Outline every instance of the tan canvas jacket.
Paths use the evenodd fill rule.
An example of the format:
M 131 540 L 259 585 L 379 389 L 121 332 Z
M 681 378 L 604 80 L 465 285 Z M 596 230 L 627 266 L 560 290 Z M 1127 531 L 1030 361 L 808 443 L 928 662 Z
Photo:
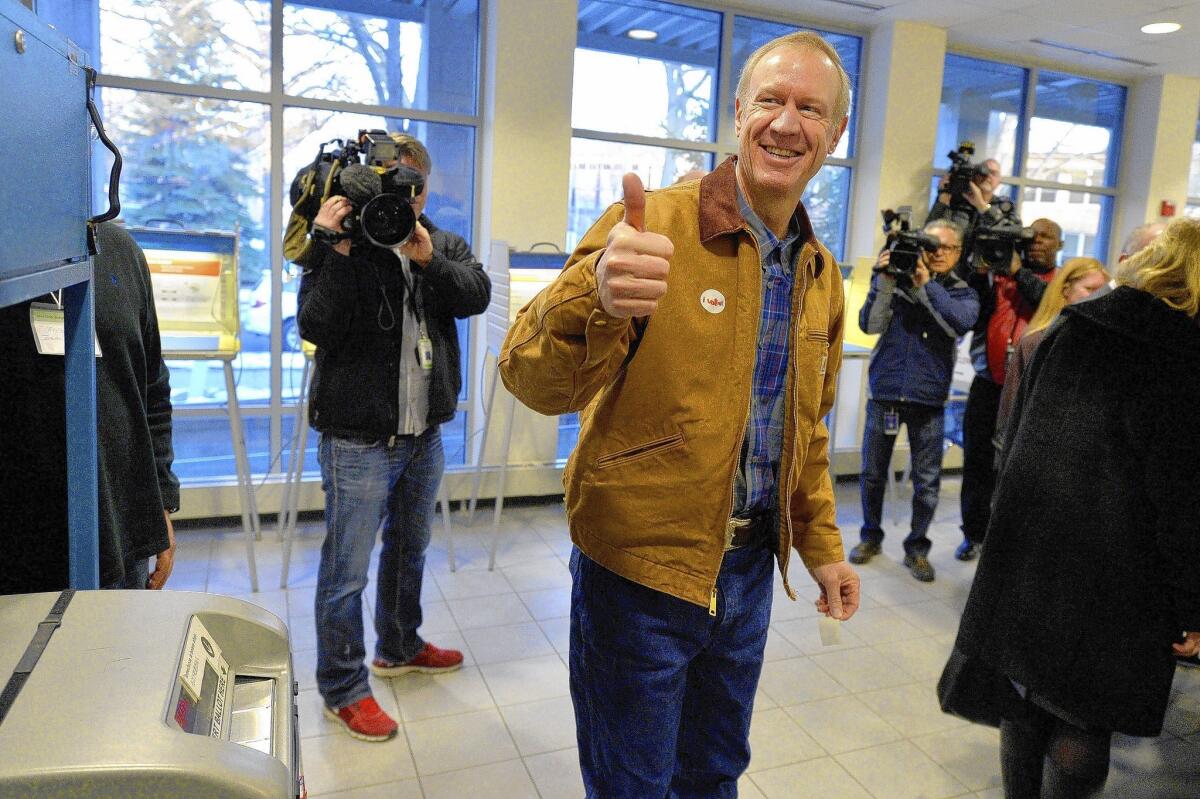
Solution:
M 580 437 L 564 476 L 570 535 L 582 552 L 602 566 L 638 583 L 700 605 L 710 605 L 724 552 L 724 532 L 733 501 L 735 472 L 749 413 L 762 298 L 760 257 L 757 245 L 738 209 L 733 158 L 702 180 L 646 193 L 645 230 L 666 234 L 674 243 L 666 294 L 651 317 L 635 321 L 608 316 L 598 301 L 594 272 L 611 228 L 623 218 L 623 204 L 612 205 L 587 233 L 559 276 L 520 311 L 499 356 L 504 384 L 526 405 L 546 415 L 581 411 Z M 797 256 L 780 477 L 779 566 L 788 595 L 787 568 L 793 546 L 808 568 L 844 559 L 828 466 L 828 432 L 822 420 L 832 406 L 842 350 L 844 296 L 840 272 L 830 252 L 816 241 L 801 205 L 805 241 Z

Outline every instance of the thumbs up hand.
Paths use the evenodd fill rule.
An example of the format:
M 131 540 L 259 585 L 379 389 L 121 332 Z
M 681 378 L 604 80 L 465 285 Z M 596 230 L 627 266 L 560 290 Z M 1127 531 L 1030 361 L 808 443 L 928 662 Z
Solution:
M 597 290 L 602 307 L 611 316 L 623 318 L 649 315 L 656 309 L 659 301 L 666 293 L 669 262 L 674 250 L 673 243 L 665 236 L 644 230 L 645 208 L 645 191 L 637 174 L 627 173 L 622 180 L 625 209 L 624 218 L 612 228 L 608 237 L 606 250 L 596 267 Z

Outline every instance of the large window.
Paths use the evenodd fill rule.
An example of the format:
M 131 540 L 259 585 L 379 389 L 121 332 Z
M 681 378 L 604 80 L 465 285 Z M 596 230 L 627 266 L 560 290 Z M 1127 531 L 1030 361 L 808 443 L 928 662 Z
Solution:
M 734 95 L 738 73 L 753 50 L 777 36 L 802 29 L 794 24 L 746 17 L 653 0 L 580 0 L 573 88 L 571 174 L 567 244 L 570 249 L 607 206 L 620 198 L 622 174 L 633 170 L 650 188 L 669 185 L 685 175 L 708 171 L 738 147 L 733 132 Z M 854 113 L 849 129 L 823 171 L 810 183 L 804 198 L 817 235 L 840 258 L 843 254 L 853 159 Z M 819 31 L 837 49 L 856 91 L 861 49 L 860 37 Z M 729 52 L 722 52 L 721 41 L 732 41 Z
M 573 88 L 571 161 L 567 245 L 571 250 L 607 206 L 620 199 L 623 174 L 635 171 L 649 188 L 662 187 L 713 169 L 721 159 L 738 151 L 733 122 L 736 81 L 742 66 L 755 49 L 778 36 L 803 29 L 795 24 L 747 17 L 653 0 L 579 0 Z M 862 41 L 857 36 L 819 31 L 836 49 L 851 79 L 852 105 L 848 130 L 822 170 L 810 181 L 803 199 L 816 234 L 839 259 L 843 257 L 854 159 L 855 119 L 852 101 L 856 98 Z M 579 433 L 577 417 L 573 414 L 560 418 L 559 458 L 568 456 Z M 733 43 L 724 52 L 722 41 Z
M 475 168 L 478 145 L 479 6 L 477 0 L 411 0 L 402 3 L 371 0 L 318 0 L 282 4 L 281 30 L 273 31 L 270 0 L 40 0 L 39 13 L 86 49 L 99 71 L 99 99 L 106 126 L 125 159 L 120 191 L 126 224 L 238 232 L 240 353 L 234 362 L 237 394 L 245 419 L 247 445 L 256 481 L 285 467 L 304 362 L 295 321 L 298 274 L 280 253 L 282 226 L 290 212 L 287 190 L 296 171 L 313 159 L 321 142 L 354 136 L 361 127 L 405 130 L 428 144 L 434 164 L 426 213 L 441 227 L 473 240 L 475 228 Z M 235 472 L 224 407 L 228 398 L 220 362 L 202 360 L 169 360 L 175 416 L 176 471 L 185 484 L 228 480 Z M 469 324 L 458 324 L 464 352 L 464 386 L 458 417 L 444 428 L 448 464 L 465 462 L 469 376 Z M 107 189 L 109 160 L 98 146 L 94 182 L 98 208 Z M 315 467 L 315 435 L 307 443 L 309 469 Z M 273 35 L 283 46 L 272 50 Z
M 1025 224 L 1045 216 L 1062 226 L 1065 242 L 1060 258 L 1087 255 L 1106 260 L 1116 188 L 1126 91 L 1122 86 L 1059 72 L 1024 68 L 948 53 L 945 64 L 935 163 L 941 172 L 950 165 L 946 154 L 965 140 L 975 143 L 975 159 L 994 158 L 1000 162 L 1010 198 L 1015 200 Z

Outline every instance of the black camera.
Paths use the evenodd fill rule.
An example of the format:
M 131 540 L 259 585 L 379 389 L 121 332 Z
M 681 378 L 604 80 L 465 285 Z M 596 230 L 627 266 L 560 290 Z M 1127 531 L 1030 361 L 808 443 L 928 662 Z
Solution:
M 883 220 L 883 229 L 887 236 L 886 248 L 890 252 L 888 264 L 882 270 L 893 277 L 911 279 L 917 268 L 921 251 L 935 253 L 941 245 L 941 241 L 936 237 L 922 231 L 910 230 L 911 206 L 902 206 L 899 210 L 885 209 L 881 212 Z
M 342 220 L 343 232 L 313 228 L 313 238 L 331 243 L 347 238 L 390 249 L 405 244 L 415 228 L 416 216 L 413 206 L 417 197 L 424 191 L 424 176 L 417 170 L 395 163 L 400 157 L 399 147 L 384 130 L 360 130 L 358 136 L 351 140 L 336 139 L 322 144 L 315 161 L 296 175 L 291 187 L 291 197 L 295 211 L 311 221 L 315 218 L 324 199 L 333 196 L 345 196 L 350 202 L 353 210 Z M 316 190 L 303 200 L 303 182 L 313 172 Z
M 1034 237 L 1032 228 L 1011 224 L 1001 224 L 993 227 L 978 229 L 975 235 L 972 254 L 977 265 L 982 265 L 995 274 L 1008 275 L 1011 270 L 1011 262 L 1015 253 L 1023 259 L 1027 254 Z
M 971 184 L 979 177 L 990 177 L 990 171 L 984 162 L 973 163 L 970 159 L 975 153 L 974 143 L 970 141 L 965 141 L 960 144 L 958 150 L 947 153 L 951 163 L 951 167 L 947 175 L 948 183 L 945 191 L 950 194 L 952 206 L 966 202 L 962 195 L 969 193 Z

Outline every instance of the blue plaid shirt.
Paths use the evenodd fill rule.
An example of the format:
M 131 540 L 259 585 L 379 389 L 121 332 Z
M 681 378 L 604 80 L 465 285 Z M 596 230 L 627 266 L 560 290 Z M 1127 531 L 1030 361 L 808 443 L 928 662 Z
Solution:
M 782 448 L 785 404 L 784 398 L 789 352 L 794 261 L 802 242 L 798 215 L 791 218 L 785 240 L 780 240 L 771 232 L 749 206 L 738 188 L 738 200 L 741 213 L 758 241 L 761 260 L 763 300 L 752 387 L 750 415 L 735 481 L 733 506 L 735 515 L 745 516 L 777 507 L 777 477 Z

